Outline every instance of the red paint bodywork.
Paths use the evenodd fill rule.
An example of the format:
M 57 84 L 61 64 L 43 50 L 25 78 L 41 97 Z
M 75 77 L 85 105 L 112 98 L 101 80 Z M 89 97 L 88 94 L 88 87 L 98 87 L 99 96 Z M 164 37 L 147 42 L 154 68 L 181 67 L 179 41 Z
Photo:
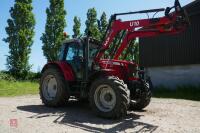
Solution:
M 137 64 L 132 62 L 119 60 L 110 60 L 104 59 L 99 61 L 99 65 L 102 71 L 108 76 L 110 75 L 119 77 L 120 79 L 129 80 L 138 80 L 138 78 L 136 77 L 128 77 L 127 73 L 132 73 L 136 71 L 134 71 L 129 69 L 129 67 L 130 65 L 134 67 L 135 68 L 139 65 Z M 56 62 L 51 62 L 47 63 L 44 67 L 43 70 L 47 68 L 48 67 L 54 66 L 59 68 L 63 74 L 65 79 L 65 80 L 70 81 L 74 81 L 76 80 L 75 75 L 70 65 L 65 61 L 54 61 Z
M 119 77 L 119 78 L 124 80 L 128 80 L 128 73 L 133 73 L 133 70 L 131 70 L 130 71 L 129 66 L 133 66 L 135 69 L 138 65 L 135 63 L 127 61 L 117 60 L 112 59 L 112 60 L 107 59 L 103 59 L 99 61 L 99 65 L 102 71 L 103 70 L 105 71 L 107 75 L 111 75 Z
M 63 74 L 65 78 L 65 80 L 70 81 L 74 81 L 75 80 L 75 76 L 73 71 L 70 65 L 65 61 L 56 61 L 54 62 L 50 62 L 45 65 L 43 69 L 43 70 L 47 68 L 48 67 L 55 66 L 53 67 L 58 67 L 61 71 Z

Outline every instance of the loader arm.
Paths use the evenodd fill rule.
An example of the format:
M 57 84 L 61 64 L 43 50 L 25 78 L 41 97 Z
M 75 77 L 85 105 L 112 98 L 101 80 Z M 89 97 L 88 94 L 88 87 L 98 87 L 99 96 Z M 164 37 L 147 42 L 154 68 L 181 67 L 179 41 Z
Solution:
M 100 49 L 97 54 L 95 58 L 96 63 L 97 62 L 102 58 L 105 53 L 106 50 L 109 49 L 110 45 L 113 41 L 113 40 L 120 31 L 124 30 L 127 32 L 126 33 L 118 48 L 115 52 L 113 57 L 114 59 L 118 59 L 121 54 L 125 48 L 126 48 L 130 41 L 138 37 L 144 37 L 157 36 L 163 34 L 173 34 L 178 33 L 184 31 L 189 23 L 186 12 L 182 9 L 178 0 L 175 0 L 175 5 L 172 7 L 167 7 L 166 9 L 162 8 L 158 9 L 146 10 L 134 12 L 122 13 L 112 15 L 110 21 L 107 31 L 104 38 L 105 38 Z M 132 14 L 145 13 L 151 13 L 164 12 L 165 10 L 165 16 L 163 17 L 136 20 L 126 21 L 117 20 L 116 17 L 119 16 Z M 170 13 L 171 9 L 175 9 L 175 12 Z

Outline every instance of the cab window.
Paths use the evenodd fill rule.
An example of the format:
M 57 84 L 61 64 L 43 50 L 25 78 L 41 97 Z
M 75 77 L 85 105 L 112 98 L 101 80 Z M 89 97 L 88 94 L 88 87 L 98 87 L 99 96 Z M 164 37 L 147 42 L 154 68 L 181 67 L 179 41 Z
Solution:
M 83 48 L 81 44 L 75 43 L 71 43 L 70 45 L 69 43 L 67 50 L 68 48 L 67 52 L 65 60 L 66 60 L 68 64 L 70 64 L 75 73 L 75 74 L 77 78 L 78 79 L 82 79 L 83 77 L 84 64 L 83 59 Z
M 58 58 L 60 61 L 63 60 L 64 57 L 65 45 L 62 45 L 58 54 Z
M 73 44 L 69 44 L 67 53 L 66 57 L 66 61 L 71 61 L 77 58 L 83 58 L 83 51 L 82 47 L 78 44 L 77 44 L 71 43 Z

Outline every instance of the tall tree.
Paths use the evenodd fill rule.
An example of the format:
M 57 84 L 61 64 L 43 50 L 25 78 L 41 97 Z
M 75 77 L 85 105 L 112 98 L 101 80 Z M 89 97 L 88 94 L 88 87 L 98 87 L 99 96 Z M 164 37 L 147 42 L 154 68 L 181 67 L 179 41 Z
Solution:
M 80 17 L 79 19 L 76 15 L 74 18 L 74 23 L 73 30 L 74 34 L 71 36 L 74 38 L 78 38 L 76 37 L 80 36 L 80 32 L 81 22 Z
M 87 19 L 85 23 L 86 24 L 85 35 L 89 36 L 88 35 L 94 38 L 99 40 L 100 38 L 100 33 L 98 28 L 97 19 L 97 13 L 95 9 L 96 8 L 92 8 L 88 9 L 87 15 Z
M 107 13 L 103 12 L 100 18 L 100 19 L 99 29 L 101 34 L 101 38 L 102 40 L 107 29 L 108 24 L 106 16 L 106 14 Z
M 10 12 L 9 10 L 11 16 L 12 17 L 7 20 L 8 25 L 5 29 L 8 36 L 8 37 L 3 39 L 5 42 L 9 44 L 9 54 L 7 57 L 7 64 L 6 64 L 8 69 L 11 73 L 14 76 L 18 78 L 25 79 L 27 76 L 31 68 L 31 66 L 29 63 L 29 55 L 31 52 L 31 47 L 33 43 L 34 30 L 35 22 L 34 15 L 32 12 L 33 9 L 32 4 L 32 0 L 15 0 L 15 3 L 13 7 L 11 7 Z
M 47 17 L 45 29 L 45 34 L 44 32 L 41 38 L 43 45 L 42 47 L 44 56 L 46 57 L 48 61 L 53 61 L 57 60 L 59 51 L 62 44 L 61 44 L 65 37 L 63 33 L 66 26 L 65 16 L 67 14 L 64 8 L 64 0 L 50 0 L 50 4 L 49 8 L 46 9 Z

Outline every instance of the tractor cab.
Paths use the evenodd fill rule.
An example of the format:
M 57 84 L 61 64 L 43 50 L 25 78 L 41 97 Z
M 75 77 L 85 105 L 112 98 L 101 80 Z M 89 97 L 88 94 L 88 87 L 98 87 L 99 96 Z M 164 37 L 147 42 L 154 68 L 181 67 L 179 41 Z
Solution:
M 90 39 L 88 43 L 86 37 L 84 37 L 80 39 L 73 39 L 64 41 L 59 54 L 59 61 L 61 61 L 65 62 L 69 65 L 70 65 L 75 75 L 75 77 L 77 80 L 81 80 L 86 79 L 87 73 L 89 73 L 85 71 L 91 71 L 93 62 L 93 60 L 97 52 L 100 45 L 100 44 L 97 40 L 93 39 Z

